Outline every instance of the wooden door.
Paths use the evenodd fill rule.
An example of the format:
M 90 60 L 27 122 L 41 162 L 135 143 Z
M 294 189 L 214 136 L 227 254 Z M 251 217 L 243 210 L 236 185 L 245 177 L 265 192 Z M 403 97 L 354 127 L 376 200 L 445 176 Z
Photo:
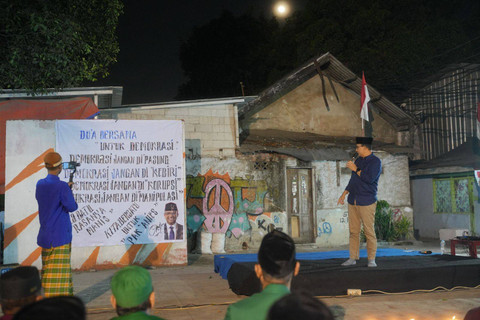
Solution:
M 312 170 L 307 168 L 287 168 L 287 202 L 289 225 L 289 232 L 296 243 L 310 243 L 314 242 L 313 204 L 312 183 Z

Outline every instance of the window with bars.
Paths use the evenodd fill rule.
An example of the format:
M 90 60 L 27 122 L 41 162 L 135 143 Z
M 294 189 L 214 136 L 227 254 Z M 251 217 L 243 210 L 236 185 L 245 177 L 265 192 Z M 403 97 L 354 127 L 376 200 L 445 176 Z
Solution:
M 473 212 L 473 194 L 474 178 L 470 176 L 466 176 L 462 177 L 455 177 L 449 178 L 433 179 L 434 212 L 439 214 L 444 213 L 469 214 Z

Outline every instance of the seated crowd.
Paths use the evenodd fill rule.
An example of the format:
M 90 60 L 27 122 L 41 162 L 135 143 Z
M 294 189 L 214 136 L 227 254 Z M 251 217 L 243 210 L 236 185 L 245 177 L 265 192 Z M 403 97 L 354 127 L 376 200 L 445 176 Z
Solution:
M 262 286 L 262 292 L 253 295 L 229 306 L 226 313 L 225 319 L 253 319 L 283 320 L 304 319 L 331 320 L 337 318 L 343 318 L 343 311 L 338 315 L 334 308 L 330 308 L 318 299 L 304 292 L 296 293 L 291 293 L 290 288 L 293 277 L 297 275 L 301 265 L 295 258 L 295 245 L 292 239 L 284 233 L 274 230 L 266 235 L 263 239 L 258 252 L 258 262 L 255 266 L 255 272 Z M 44 320 L 49 319 L 82 320 L 86 319 L 86 309 L 84 304 L 79 298 L 72 296 L 62 296 L 47 298 L 43 298 L 41 292 L 41 284 L 38 268 L 21 266 L 8 271 L 0 276 L 0 302 L 3 314 L 0 320 Z M 118 316 L 111 319 L 118 320 L 153 320 L 161 318 L 149 314 L 155 303 L 155 295 L 150 273 L 144 268 L 137 266 L 128 266 L 117 271 L 111 280 L 111 303 Z M 476 318 L 478 311 L 473 309 L 464 319 L 468 320 Z

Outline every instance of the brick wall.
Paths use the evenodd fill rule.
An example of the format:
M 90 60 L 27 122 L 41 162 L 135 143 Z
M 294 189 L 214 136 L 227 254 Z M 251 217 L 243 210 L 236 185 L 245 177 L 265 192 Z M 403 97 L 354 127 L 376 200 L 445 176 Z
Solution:
M 237 106 L 230 104 L 220 104 L 218 105 L 210 105 L 179 107 L 152 106 L 144 107 L 133 107 L 103 110 L 98 118 L 105 119 L 153 120 L 181 120 L 185 121 L 186 153 L 188 157 L 197 154 L 203 157 L 235 157 L 235 149 L 238 144 L 238 129 Z

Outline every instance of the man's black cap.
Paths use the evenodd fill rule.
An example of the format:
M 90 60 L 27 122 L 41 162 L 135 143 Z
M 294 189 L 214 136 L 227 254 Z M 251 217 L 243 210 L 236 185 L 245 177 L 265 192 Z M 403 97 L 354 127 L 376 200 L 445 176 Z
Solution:
M 3 300 L 16 300 L 34 295 L 39 294 L 41 289 L 41 282 L 37 268 L 32 266 L 21 266 L 8 271 L 0 276 L 0 298 Z
M 177 206 L 175 203 L 171 202 L 169 203 L 167 203 L 165 207 L 165 211 L 178 211 Z
M 371 137 L 356 137 L 356 144 L 371 145 L 373 141 L 373 138 Z
M 271 276 L 278 278 L 282 278 L 288 275 L 294 271 L 296 261 L 295 258 L 295 244 L 291 237 L 281 231 L 275 230 L 266 235 L 263 239 L 258 252 L 258 260 L 262 270 Z

